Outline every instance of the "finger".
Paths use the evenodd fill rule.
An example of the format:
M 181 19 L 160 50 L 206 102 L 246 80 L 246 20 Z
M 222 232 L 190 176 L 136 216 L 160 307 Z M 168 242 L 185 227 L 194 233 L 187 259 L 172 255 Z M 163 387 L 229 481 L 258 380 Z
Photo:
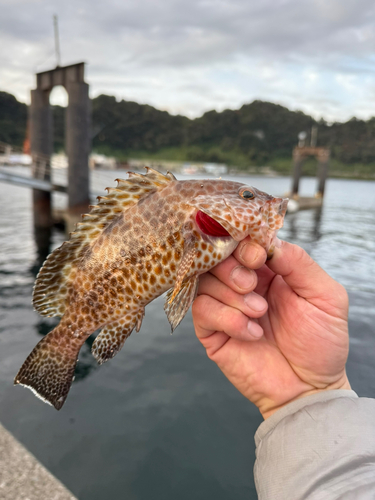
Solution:
M 258 340 L 263 334 L 262 328 L 256 323 L 250 320 L 247 316 L 237 309 L 224 304 L 207 295 L 199 295 L 192 306 L 193 318 L 196 334 L 206 348 L 212 347 L 214 343 L 217 344 L 218 339 L 225 344 L 229 337 L 244 341 Z M 219 336 L 212 335 L 218 332 Z M 223 337 L 222 333 L 226 334 Z
M 324 271 L 301 247 L 284 241 L 282 241 L 279 246 L 275 248 L 273 258 L 267 262 L 267 266 L 275 273 L 281 275 L 286 283 L 292 288 L 295 293 L 312 303 L 319 302 L 319 306 L 326 310 L 325 302 L 329 308 L 333 300 L 336 305 L 342 303 L 344 310 L 347 304 L 347 297 L 345 289 Z
M 234 308 L 238 309 L 246 315 L 254 318 L 258 318 L 265 314 L 268 305 L 265 299 L 259 295 L 253 292 L 243 295 L 234 291 L 210 273 L 207 273 L 201 276 L 198 291 L 198 295 L 208 295 L 220 302 Z
M 255 242 L 251 241 L 250 236 L 241 241 L 236 249 L 233 254 L 239 262 L 249 269 L 258 269 L 266 262 L 267 256 L 265 249 Z
M 257 283 L 257 277 L 255 271 L 248 269 L 242 265 L 232 256 L 230 256 L 210 271 L 210 273 L 217 277 L 221 281 L 235 291 L 244 294 L 253 291 Z
M 268 266 L 264 264 L 260 269 L 256 270 L 257 278 L 257 285 L 255 289 L 254 290 L 255 292 L 263 297 L 265 297 L 268 291 L 270 285 L 275 276 L 275 274 Z

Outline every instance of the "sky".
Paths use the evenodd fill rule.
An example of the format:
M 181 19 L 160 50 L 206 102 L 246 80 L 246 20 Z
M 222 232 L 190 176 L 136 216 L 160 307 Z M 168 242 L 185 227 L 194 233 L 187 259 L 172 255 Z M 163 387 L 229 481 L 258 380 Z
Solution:
M 114 95 L 119 100 L 123 99 L 151 105 L 174 114 L 196 117 L 209 110 L 237 109 L 256 99 L 274 102 L 328 121 L 345 121 L 354 116 L 365 119 L 375 115 L 375 1 L 369 0 L 63 0 L 0 0 L 0 90 L 11 93 L 23 102 L 30 103 L 30 90 L 35 87 L 35 73 L 54 68 L 56 63 L 53 23 L 53 14 L 58 16 L 61 53 L 61 66 L 86 61 L 86 80 L 90 85 L 91 98 L 103 94 Z M 55 88 L 50 96 L 52 104 L 66 104 L 67 96 L 63 89 Z

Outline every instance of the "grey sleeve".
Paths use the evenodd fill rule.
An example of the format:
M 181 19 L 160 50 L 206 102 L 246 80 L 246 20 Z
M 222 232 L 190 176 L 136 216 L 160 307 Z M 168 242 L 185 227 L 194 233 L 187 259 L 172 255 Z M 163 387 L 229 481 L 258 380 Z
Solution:
M 278 411 L 261 424 L 255 435 L 256 451 L 256 460 L 254 468 L 254 476 L 259 500 L 375 500 L 375 399 L 359 398 L 354 391 L 336 390 L 319 393 L 293 402 Z

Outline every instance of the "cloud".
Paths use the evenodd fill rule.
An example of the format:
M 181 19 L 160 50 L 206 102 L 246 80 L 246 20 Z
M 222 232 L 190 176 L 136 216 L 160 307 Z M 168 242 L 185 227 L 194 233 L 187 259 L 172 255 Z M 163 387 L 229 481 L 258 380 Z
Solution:
M 52 19 L 54 13 L 59 14 L 62 59 L 63 65 L 84 60 L 88 62 L 87 77 L 93 96 L 103 93 L 112 94 L 116 97 L 148 103 L 171 112 L 196 116 L 209 109 L 223 110 L 227 107 L 237 107 L 256 98 L 282 103 L 294 109 L 301 109 L 317 117 L 324 116 L 329 120 L 344 120 L 354 115 L 365 117 L 375 114 L 375 106 L 369 98 L 374 92 L 375 5 L 372 0 L 313 0 L 193 0 L 189 2 L 178 0 L 132 0 L 109 0 L 102 2 L 87 0 L 66 0 L 62 2 L 42 0 L 3 0 L 0 24 L 0 88 L 16 94 L 21 100 L 28 100 L 29 90 L 33 85 L 33 73 L 50 68 L 55 64 Z

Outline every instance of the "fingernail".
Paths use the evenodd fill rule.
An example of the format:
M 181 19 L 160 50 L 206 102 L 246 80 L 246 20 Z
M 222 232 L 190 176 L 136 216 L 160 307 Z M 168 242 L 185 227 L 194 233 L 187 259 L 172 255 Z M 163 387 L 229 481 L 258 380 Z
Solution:
M 257 294 L 253 292 L 250 293 L 244 296 L 244 301 L 247 306 L 253 310 L 257 312 L 264 311 L 262 310 L 266 309 L 267 303 L 264 298 Z
M 246 243 L 241 247 L 240 252 L 240 257 L 245 264 L 250 264 L 256 260 L 258 256 L 259 252 L 259 248 L 255 245 L 250 243 Z
M 263 330 L 258 324 L 253 321 L 249 321 L 247 325 L 247 329 L 251 336 L 257 339 L 259 339 L 263 334 Z
M 250 288 L 254 283 L 254 277 L 251 271 L 250 271 L 244 267 L 237 266 L 232 272 L 231 275 L 232 281 L 240 288 L 245 290 Z

